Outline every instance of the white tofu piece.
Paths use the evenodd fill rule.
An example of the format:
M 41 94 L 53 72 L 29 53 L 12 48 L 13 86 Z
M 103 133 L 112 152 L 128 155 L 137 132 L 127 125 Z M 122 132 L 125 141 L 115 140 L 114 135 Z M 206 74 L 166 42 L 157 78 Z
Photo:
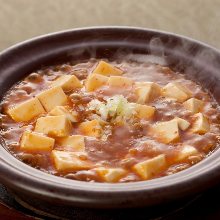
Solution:
M 111 183 L 117 182 L 127 174 L 127 171 L 125 169 L 121 168 L 107 168 L 102 167 L 94 169 L 101 178 L 103 181 Z
M 204 102 L 198 99 L 194 98 L 191 98 L 189 99 L 183 103 L 184 107 L 193 113 L 197 113 L 201 111 L 204 105 Z
M 79 125 L 79 130 L 83 135 L 88 136 L 95 137 L 97 138 L 101 136 L 103 131 L 102 128 L 102 127 L 99 120 L 95 119 L 94 120 L 83 122 Z
M 184 131 L 188 129 L 190 125 L 190 123 L 186 120 L 178 117 L 174 118 L 177 120 L 178 126 L 180 129 Z
M 56 106 L 56 107 L 52 109 L 49 113 L 49 115 L 53 116 L 64 115 L 72 122 L 78 122 L 78 113 L 76 111 L 72 111 L 67 107 L 69 106 Z
M 179 162 L 185 160 L 190 156 L 197 155 L 199 153 L 198 150 L 194 147 L 189 145 L 185 145 L 185 147 L 184 145 L 178 153 L 177 158 L 176 156 L 176 161 Z
M 158 139 L 164 143 L 169 143 L 174 142 L 179 140 L 180 136 L 179 137 L 178 121 L 176 119 L 172 119 L 172 120 L 164 122 L 160 122 L 154 125 L 153 126 L 153 131 L 156 135 L 158 138 Z
M 67 92 L 80 88 L 84 87 L 83 86 L 78 78 L 74 75 L 63 75 L 59 77 L 50 84 L 51 87 L 58 87 L 56 86 L 62 87 L 62 89 L 66 92 Z
M 59 138 L 56 139 L 56 143 L 60 146 L 64 147 L 66 151 L 68 149 L 72 151 L 82 152 L 85 151 L 85 145 L 84 136 L 80 135 L 74 135 L 70 136 Z
M 196 119 L 193 125 L 192 130 L 193 133 L 203 134 L 207 133 L 210 129 L 210 127 L 208 119 L 201 113 L 198 113 L 194 115 L 196 118 Z
M 8 114 L 9 114 L 11 118 L 17 122 L 25 122 L 30 120 L 40 115 L 45 113 L 45 111 L 39 100 L 36 98 L 32 98 L 28 100 L 13 107 L 8 110 Z
M 161 89 L 159 85 L 155 83 L 151 82 L 136 82 L 135 84 L 136 86 L 135 93 L 137 97 L 137 103 L 142 104 L 144 104 L 148 102 L 152 101 L 161 95 Z
M 90 169 L 92 165 L 91 164 L 89 161 L 81 159 L 88 156 L 84 153 L 80 152 L 69 152 L 63 151 L 53 150 L 51 155 L 53 159 L 55 166 L 56 170 L 60 172 L 69 172 L 73 171 L 86 170 Z
M 151 178 L 157 174 L 161 172 L 165 169 L 166 165 L 166 159 L 164 154 L 162 154 L 150 159 L 146 160 L 142 162 L 140 162 L 133 166 L 133 170 L 144 180 L 150 179 Z
M 50 116 L 42 117 L 37 119 L 35 127 L 35 131 L 41 133 L 52 136 L 57 137 L 62 137 L 69 136 L 70 133 L 72 128 L 71 122 L 67 119 L 65 115 L 62 115 L 58 116 Z
M 21 138 L 20 145 L 20 149 L 26 151 L 50 151 L 53 149 L 55 141 L 53 138 L 47 137 L 41 134 L 34 132 L 29 131 L 25 131 L 22 136 Z
M 135 104 L 135 108 L 134 108 L 136 113 L 135 116 L 141 119 L 149 120 L 150 119 L 154 116 L 155 111 L 155 107 L 150 106 L 146 105 L 139 104 Z
M 90 74 L 87 79 L 85 83 L 85 87 L 86 91 L 90 92 L 94 91 L 103 86 L 108 84 L 108 77 L 102 75 L 96 74 Z
M 117 75 L 122 75 L 123 73 L 123 71 L 119 69 L 104 61 L 100 61 L 96 67 L 93 71 L 92 73 L 106 75 L 104 76 Z
M 67 104 L 67 97 L 61 87 L 53 87 L 38 94 L 37 97 L 40 101 L 43 106 L 48 112 L 52 110 L 53 108 L 57 106 L 61 106 Z
M 132 87 L 132 86 L 134 83 L 134 81 L 126 77 L 118 76 L 110 76 L 108 81 L 108 85 L 111 87 L 116 87 L 125 88 Z
M 165 97 L 172 98 L 180 102 L 183 102 L 192 96 L 192 94 L 190 90 L 184 86 L 179 83 L 176 82 L 172 83 L 168 83 L 164 88 L 163 86 L 162 93 Z

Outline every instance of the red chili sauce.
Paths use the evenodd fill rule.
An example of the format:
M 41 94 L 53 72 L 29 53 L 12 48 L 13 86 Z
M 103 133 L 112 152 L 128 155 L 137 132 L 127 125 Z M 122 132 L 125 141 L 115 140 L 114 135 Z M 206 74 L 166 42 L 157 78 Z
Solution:
M 112 183 L 141 181 L 173 174 L 189 167 L 202 160 L 218 145 L 220 132 L 218 104 L 210 94 L 197 83 L 185 78 L 183 74 L 174 72 L 170 68 L 149 62 L 144 63 L 134 62 L 106 62 L 93 59 L 73 66 L 69 63 L 44 68 L 32 73 L 18 83 L 6 94 L 2 104 L 2 113 L 1 133 L 11 154 L 28 165 L 57 176 L 83 181 L 108 182 Z

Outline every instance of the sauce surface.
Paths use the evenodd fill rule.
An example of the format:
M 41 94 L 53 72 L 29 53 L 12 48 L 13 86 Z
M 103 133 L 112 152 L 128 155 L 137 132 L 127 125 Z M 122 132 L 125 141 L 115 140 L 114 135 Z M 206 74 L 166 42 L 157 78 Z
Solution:
M 94 59 L 74 65 L 68 63 L 60 65 L 47 67 L 31 74 L 12 88 L 6 95 L 2 103 L 2 114 L 1 133 L 10 152 L 21 161 L 45 172 L 55 175 L 81 181 L 112 182 L 129 182 L 146 180 L 172 174 L 187 168 L 200 161 L 216 148 L 219 142 L 219 106 L 212 96 L 197 83 L 187 79 L 182 74 L 174 72 L 170 68 L 151 63 L 127 62 L 105 62 Z M 35 97 L 41 103 L 43 111 L 27 120 L 18 118 L 17 111 L 10 111 Z M 50 92 L 43 97 L 39 94 L 54 88 L 60 88 L 67 97 L 63 104 L 56 98 L 54 102 Z M 70 87 L 63 83 L 59 82 L 60 76 L 76 76 L 78 81 L 71 81 Z M 49 125 L 62 127 L 60 131 L 47 130 Z M 105 69 L 110 66 L 111 69 L 106 74 Z M 54 119 L 63 121 L 54 124 Z M 65 123 L 63 131 L 62 123 Z

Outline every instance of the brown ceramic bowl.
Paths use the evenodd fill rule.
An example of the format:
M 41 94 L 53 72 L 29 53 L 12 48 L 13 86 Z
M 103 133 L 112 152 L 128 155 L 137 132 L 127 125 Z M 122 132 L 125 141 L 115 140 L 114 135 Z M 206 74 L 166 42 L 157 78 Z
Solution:
M 169 66 L 177 71 L 185 73 L 187 77 L 202 84 L 204 88 L 208 89 L 219 102 L 220 100 L 220 52 L 209 46 L 194 40 L 173 34 L 159 31 L 138 28 L 120 27 L 93 27 L 95 28 L 76 29 L 47 35 L 29 40 L 14 46 L 4 51 L 0 55 L 0 93 L 1 99 L 10 87 L 29 73 L 40 67 L 62 61 L 73 60 L 80 60 L 92 57 L 113 59 L 119 55 L 121 56 L 129 54 L 155 54 L 165 58 Z M 188 196 L 197 194 L 214 185 L 220 181 L 220 150 L 217 150 L 204 160 L 190 168 L 172 175 L 152 180 L 132 183 L 120 183 L 114 184 L 85 182 L 70 180 L 50 175 L 33 168 L 21 162 L 14 157 L 7 151 L 3 140 L 1 140 L 0 155 L 0 182 L 4 184 L 12 193 L 25 202 L 31 203 L 35 201 L 40 201 L 48 204 L 98 208 L 116 208 L 146 206 L 168 203 Z

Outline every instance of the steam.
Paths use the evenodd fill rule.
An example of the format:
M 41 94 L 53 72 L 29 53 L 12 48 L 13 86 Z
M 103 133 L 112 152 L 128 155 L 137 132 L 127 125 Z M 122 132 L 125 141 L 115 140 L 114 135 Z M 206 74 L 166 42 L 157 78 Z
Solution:
M 149 55 L 137 54 L 130 54 L 126 56 L 125 55 L 125 60 L 134 61 L 141 63 L 145 63 L 148 62 L 162 65 L 163 66 L 167 66 L 167 63 L 165 57 L 153 55 Z
M 162 57 L 164 57 L 165 52 L 164 49 L 164 44 L 160 38 L 158 37 L 154 38 L 152 38 L 149 43 L 149 45 L 150 53 L 155 56 Z
M 162 34 L 147 40 L 143 39 L 139 42 L 135 42 L 133 39 L 128 37 L 116 43 L 114 41 L 110 42 L 108 46 L 106 46 L 106 42 L 103 42 L 103 39 L 93 41 L 89 40 L 88 43 L 81 43 L 76 49 L 72 50 L 68 53 L 68 56 L 75 60 L 82 57 L 88 60 L 91 58 L 106 59 L 117 62 L 125 61 L 148 62 L 159 64 L 164 66 L 168 66 L 176 72 L 180 72 L 186 75 L 186 77 L 198 83 L 198 82 L 216 96 L 220 91 L 220 56 L 218 52 L 205 45 L 198 45 L 197 43 L 184 38 L 172 37 Z

